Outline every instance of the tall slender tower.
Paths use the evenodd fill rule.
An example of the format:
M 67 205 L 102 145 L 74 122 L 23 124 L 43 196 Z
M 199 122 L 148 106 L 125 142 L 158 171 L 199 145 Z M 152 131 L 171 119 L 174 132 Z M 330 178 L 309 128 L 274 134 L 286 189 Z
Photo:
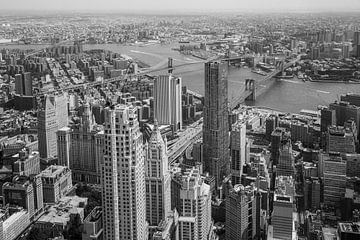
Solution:
M 171 210 L 171 192 L 170 188 L 171 180 L 169 171 L 168 167 L 167 146 L 166 142 L 164 142 L 157 125 L 157 121 L 155 121 L 155 126 L 149 141 L 148 148 L 148 153 L 147 158 L 145 162 L 145 166 L 146 194 L 146 219 L 149 223 L 150 229 L 157 227 L 161 220 L 165 219 L 168 215 Z
M 227 81 L 228 73 L 228 62 L 209 62 L 205 64 L 205 88 L 204 111 L 203 140 L 204 144 L 204 171 L 215 177 L 216 187 L 221 186 L 222 179 L 229 174 L 230 161 L 229 160 L 229 134 L 228 111 L 228 85 Z
M 182 177 L 182 183 L 180 191 L 180 201 L 181 203 L 179 211 L 179 229 L 180 239 L 185 240 L 206 240 L 213 239 L 212 223 L 211 218 L 211 195 L 210 186 L 206 184 L 201 177 L 198 168 L 187 169 L 187 170 Z
M 241 183 L 241 178 L 243 171 L 243 165 L 245 164 L 246 154 L 246 123 L 241 121 L 237 121 L 236 123 L 232 125 L 231 138 L 230 144 L 231 158 L 231 168 L 230 168 L 232 180 L 232 185 L 236 185 Z
M 57 156 L 57 138 L 56 133 L 59 129 L 64 127 L 68 125 L 68 120 L 67 101 L 64 95 L 56 95 L 54 96 L 46 96 L 43 103 L 43 107 L 38 113 L 38 129 L 39 147 L 40 157 L 45 159 L 51 157 Z
M 116 105 L 105 109 L 104 150 L 104 156 L 102 166 L 102 181 L 103 191 L 102 195 L 103 201 L 105 240 L 143 240 L 147 239 L 146 207 L 144 163 L 144 155 L 145 155 L 142 136 L 137 118 L 137 111 L 135 107 L 123 105 Z
M 171 125 L 174 131 L 176 131 L 182 128 L 182 93 L 181 95 L 182 87 L 181 78 L 170 75 L 161 75 L 156 78 L 154 82 L 154 111 L 155 117 L 158 121 L 160 125 Z

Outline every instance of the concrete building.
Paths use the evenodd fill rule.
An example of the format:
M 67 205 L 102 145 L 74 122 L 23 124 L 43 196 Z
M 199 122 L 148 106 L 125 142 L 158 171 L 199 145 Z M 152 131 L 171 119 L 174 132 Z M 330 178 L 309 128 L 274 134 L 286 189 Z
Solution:
M 139 127 L 139 123 L 137 119 L 137 111 L 135 107 L 123 105 L 116 105 L 105 109 L 104 151 L 104 156 L 101 176 L 103 191 L 102 195 L 103 201 L 104 240 L 144 240 L 148 238 L 146 218 L 146 196 L 144 166 L 145 150 L 143 144 L 143 139 Z
M 342 157 L 344 161 L 345 159 L 346 165 L 346 176 L 349 177 L 359 177 L 360 175 L 360 154 L 343 154 Z
M 276 178 L 276 184 L 273 205 L 273 210 L 272 214 L 271 223 L 273 231 L 273 239 L 281 239 L 286 240 L 293 239 L 293 234 L 296 234 L 294 226 L 293 216 L 294 200 L 294 180 L 290 177 L 285 177 L 281 176 Z
M 360 239 L 360 222 L 339 222 L 338 224 L 337 231 L 339 239 L 340 240 L 353 240 Z
M 230 169 L 232 184 L 236 185 L 241 183 L 241 178 L 243 171 L 243 165 L 245 164 L 246 156 L 245 151 L 246 153 L 246 122 L 243 122 L 239 121 L 232 125 L 232 128 L 230 136 L 230 148 L 231 162 Z
M 355 153 L 356 149 L 356 137 L 351 130 L 352 129 L 341 127 L 343 126 L 332 126 L 328 128 L 327 139 L 327 152 L 331 152 L 350 153 Z
M 279 162 L 277 166 L 277 175 L 280 176 L 293 176 L 294 174 L 294 157 L 293 155 L 291 141 L 287 141 L 286 143 L 282 144 L 281 148 L 280 146 Z
M 67 101 L 64 95 L 57 95 L 55 96 L 45 96 L 43 103 L 42 109 L 38 113 L 38 135 L 40 158 L 46 159 L 57 156 L 57 140 L 56 133 L 59 129 L 68 126 L 68 118 Z
M 253 239 L 256 235 L 257 224 L 259 224 L 260 218 L 260 209 L 255 201 L 257 201 L 255 189 L 253 186 L 249 186 L 245 187 L 239 184 L 234 186 L 234 188 L 230 190 L 229 194 L 226 200 L 226 224 L 225 222 L 226 229 L 225 231 L 227 240 L 242 240 Z
M 24 73 L 15 75 L 15 90 L 16 94 L 26 96 L 31 96 L 33 95 L 32 90 L 32 79 L 31 74 L 30 72 L 26 72 Z
M 2 187 L 2 193 L 4 201 L 4 205 L 10 204 L 10 206 L 16 206 L 21 207 L 27 211 L 30 219 L 35 215 L 41 211 L 43 207 L 43 192 L 41 179 L 38 175 L 30 178 L 25 176 L 17 176 L 10 182 L 6 182 Z
M 152 237 L 152 240 L 179 240 L 179 215 L 175 208 L 168 216 L 161 221 L 156 229 L 156 230 Z
M 0 211 L 0 239 L 3 240 L 15 240 L 30 224 L 30 220 L 29 216 L 28 211 L 22 209 L 6 217 L 5 215 L 6 213 Z
M 43 195 L 44 203 L 56 204 L 62 197 L 66 196 L 73 187 L 72 182 L 72 178 L 71 171 L 68 167 L 62 166 L 52 165 L 47 168 L 39 174 L 42 180 L 43 190 Z
M 340 204 L 341 199 L 345 196 L 346 182 L 346 163 L 340 155 L 334 154 L 323 154 L 320 159 L 320 163 L 322 166 L 324 182 L 324 202 L 326 205 L 337 206 Z
M 356 124 L 356 129 L 360 129 L 360 107 L 355 106 L 350 104 L 347 102 L 337 102 L 329 104 L 329 108 L 331 110 L 335 110 L 336 114 L 336 125 L 343 126 L 344 126 L 347 121 L 349 120 L 353 120 Z M 359 140 L 359 135 L 357 137 Z M 359 134 L 360 131 L 357 133 Z
M 84 210 L 88 203 L 88 199 L 75 196 L 69 197 L 64 197 L 58 201 L 58 203 L 50 206 L 46 211 L 34 224 L 34 229 L 42 229 L 40 230 L 51 232 L 54 237 L 59 236 L 66 232 L 70 229 L 72 225 L 79 225 L 83 223 L 84 219 Z
M 358 31 L 356 32 L 354 32 L 353 45 L 354 52 L 354 56 L 358 58 L 360 57 L 360 32 Z
M 189 169 L 183 174 L 182 179 L 182 187 L 180 191 L 181 205 L 179 211 L 179 232 L 181 240 L 208 240 L 212 239 L 213 233 L 212 229 L 211 210 L 211 197 L 210 186 L 206 184 L 200 175 L 198 169 L 192 168 L 194 169 Z
M 160 125 L 171 125 L 174 132 L 182 128 L 182 82 L 181 78 L 170 75 L 162 75 L 155 78 L 154 84 L 154 117 Z
M 103 240 L 103 225 L 102 212 L 102 208 L 100 207 L 95 207 L 92 211 L 85 219 L 83 225 L 82 236 L 82 240 Z
M 348 94 L 344 94 L 340 96 L 340 100 L 344 102 L 348 102 L 350 105 L 354 105 L 355 106 L 360 107 L 360 94 L 354 93 L 346 93 Z
M 27 176 L 39 174 L 40 172 L 40 161 L 39 152 L 34 152 L 36 151 L 30 152 L 30 150 L 28 149 L 24 149 L 14 156 L 19 158 L 13 165 L 13 173 L 17 175 Z
M 83 105 L 81 118 L 79 123 L 71 125 L 70 127 L 63 127 L 57 131 L 58 159 L 58 164 L 60 165 L 69 167 L 72 171 L 73 177 L 73 181 L 78 182 L 83 182 L 99 184 L 101 172 L 100 163 L 103 157 L 101 145 L 103 142 L 103 130 L 101 126 L 95 124 L 95 123 L 89 103 L 87 102 Z
M 204 153 L 204 172 L 208 172 L 210 175 L 215 177 L 215 184 L 217 188 L 221 186 L 223 178 L 228 175 L 230 170 L 229 153 L 229 146 L 230 138 L 229 140 L 228 101 L 228 62 L 209 62 L 205 64 L 205 80 L 204 113 L 203 133 Z
M 149 224 L 149 235 L 152 236 L 154 230 L 162 220 L 166 218 L 171 209 L 171 192 L 170 188 L 171 180 L 168 165 L 167 148 L 166 137 L 164 142 L 157 124 L 156 119 L 154 128 L 148 143 L 148 149 L 147 158 L 145 161 L 145 170 L 146 192 L 146 219 Z

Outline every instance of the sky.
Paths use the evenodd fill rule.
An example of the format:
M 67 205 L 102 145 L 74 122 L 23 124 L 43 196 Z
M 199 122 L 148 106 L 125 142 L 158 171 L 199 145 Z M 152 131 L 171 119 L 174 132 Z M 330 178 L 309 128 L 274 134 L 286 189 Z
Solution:
M 234 12 L 259 11 L 299 11 L 360 11 L 360 0 L 0 0 L 0 9 L 5 10 L 12 10 L 39 11 L 46 10 L 61 11 L 65 10 L 78 11 L 103 11 L 122 12 L 130 10 L 133 11 L 153 11 L 157 12 L 162 11 L 172 11 L 172 12 L 189 10 L 201 12 L 214 11 L 230 11 Z

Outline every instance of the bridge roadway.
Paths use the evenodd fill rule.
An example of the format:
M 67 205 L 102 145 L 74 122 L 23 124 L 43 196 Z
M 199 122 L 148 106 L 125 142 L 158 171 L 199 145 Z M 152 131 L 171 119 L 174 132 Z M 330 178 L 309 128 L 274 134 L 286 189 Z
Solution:
M 235 109 L 238 105 L 244 102 L 246 98 L 250 96 L 252 93 L 252 92 L 248 90 L 244 90 L 243 94 L 242 94 L 237 98 L 231 101 L 229 105 L 229 107 L 231 110 Z M 260 94 L 258 90 L 259 90 L 259 85 L 264 83 L 270 80 L 277 75 L 283 71 L 281 69 L 277 69 L 273 71 L 273 72 L 266 76 L 260 81 L 256 81 L 255 84 L 255 94 L 261 95 Z M 295 59 L 285 64 L 283 68 L 284 70 L 291 66 L 297 61 L 300 59 L 298 58 Z
M 168 152 L 169 164 L 173 164 L 186 150 L 189 147 L 202 137 L 202 128 L 203 124 L 202 121 L 202 117 L 201 119 L 189 126 L 185 131 L 180 133 L 180 136 L 176 142 L 168 150 Z

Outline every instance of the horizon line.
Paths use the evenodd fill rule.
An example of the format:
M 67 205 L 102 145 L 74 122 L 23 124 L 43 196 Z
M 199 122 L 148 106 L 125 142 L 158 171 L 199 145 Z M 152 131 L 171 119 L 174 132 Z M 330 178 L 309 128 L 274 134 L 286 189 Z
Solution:
M 32 9 L 1 9 L 0 12 L 3 13 L 28 13 L 29 15 L 35 13 L 49 14 L 54 13 L 72 13 L 95 14 L 103 14 L 107 13 L 114 14 L 152 14 L 166 15 L 183 14 L 189 15 L 196 14 L 202 14 L 206 15 L 213 14 L 240 14 L 249 13 L 253 14 L 274 13 L 302 13 L 300 14 L 309 13 L 359 13 L 360 9 L 277 9 L 243 9 L 239 10 L 229 9 L 187 9 L 182 9 L 121 9 L 40 9 L 36 10 Z

